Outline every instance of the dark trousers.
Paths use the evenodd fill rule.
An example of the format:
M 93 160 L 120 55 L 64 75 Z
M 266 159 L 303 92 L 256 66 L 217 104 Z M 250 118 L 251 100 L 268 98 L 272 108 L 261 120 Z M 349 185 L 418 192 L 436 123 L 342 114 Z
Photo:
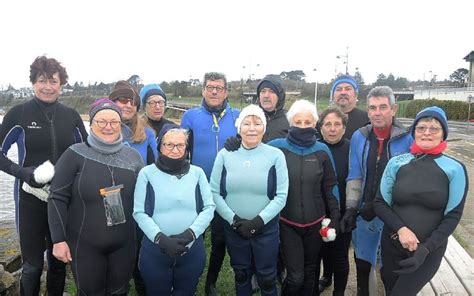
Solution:
M 48 295 L 62 295 L 65 283 L 65 264 L 55 258 L 52 254 L 52 244 L 49 230 L 47 214 L 47 203 L 40 200 L 34 196 L 25 192 L 20 189 L 19 208 L 19 223 L 18 227 L 20 239 L 20 247 L 23 261 L 22 266 L 22 271 L 20 283 L 20 287 L 21 295 L 38 295 L 40 290 L 40 278 L 42 273 L 44 262 L 44 253 L 47 248 L 47 260 L 48 264 L 47 281 L 46 285 L 47 287 Z
M 369 296 L 369 282 L 370 274 L 372 266 L 370 262 L 355 257 L 355 254 L 354 254 L 356 266 L 357 287 L 358 291 L 358 296 Z
M 201 235 L 193 244 L 187 253 L 181 256 L 175 257 L 171 257 L 161 251 L 160 247 L 152 242 L 146 237 L 144 237 L 140 253 L 139 267 L 146 286 L 147 295 L 154 296 L 187 296 L 195 294 L 199 278 L 203 272 L 206 260 L 203 239 Z
M 68 242 L 73 260 L 71 266 L 77 288 L 77 295 L 91 296 L 108 295 L 126 295 L 129 289 L 129 282 L 132 277 L 132 273 L 134 269 L 136 252 L 136 241 L 134 225 L 130 225 L 127 239 L 117 238 L 118 243 L 108 242 L 103 246 L 100 237 L 96 238 L 94 242 L 88 241 L 79 237 L 71 237 Z M 131 220 L 125 223 L 133 223 Z
M 212 284 L 215 285 L 217 281 L 219 273 L 221 269 L 224 259 L 226 251 L 226 244 L 224 226 L 227 222 L 219 215 L 216 212 L 212 221 L 211 222 L 211 249 L 207 274 L 206 279 L 206 285 Z
M 278 218 L 274 218 L 263 227 L 260 234 L 256 235 L 250 239 L 244 239 L 235 232 L 227 222 L 225 225 L 225 231 L 227 246 L 230 257 L 231 265 L 234 271 L 235 276 L 236 292 L 237 296 L 248 296 L 252 295 L 251 277 L 255 269 L 257 280 L 261 291 L 261 295 L 268 296 L 277 296 L 276 282 L 277 262 L 279 247 L 279 229 Z
M 319 269 L 317 266 L 317 260 L 322 240 L 319 233 L 320 223 L 309 227 L 302 228 L 291 225 L 284 222 L 280 222 L 280 237 L 284 263 L 287 270 L 287 275 L 284 283 L 283 294 L 288 296 L 293 295 L 313 295 L 315 288 L 315 278 L 319 276 Z M 316 271 L 318 275 L 316 276 Z
M 416 295 L 430 280 L 436 273 L 439 268 L 442 259 L 447 247 L 447 241 L 438 249 L 428 254 L 423 264 L 416 270 L 412 273 L 399 276 L 392 272 L 395 270 L 400 269 L 398 263 L 402 260 L 409 258 L 411 256 L 411 252 L 403 248 L 398 240 L 392 239 L 387 231 L 383 230 L 381 241 L 381 252 L 383 265 L 381 269 L 381 277 L 385 287 L 386 295 L 402 295 L 407 296 Z
M 323 263 L 323 276 L 330 279 L 334 276 L 334 295 L 343 295 L 347 285 L 349 270 L 349 259 L 348 252 L 350 245 L 352 233 L 338 233 L 335 241 L 331 242 L 326 242 L 322 244 L 320 255 L 318 262 L 319 265 L 322 259 Z
M 141 244 L 144 236 L 143 232 L 138 225 L 136 225 L 136 229 L 137 247 L 136 245 L 137 251 L 135 265 L 133 272 L 133 276 L 135 288 L 137 295 L 146 295 L 146 292 L 145 285 L 138 266 L 139 258 L 139 253 L 141 248 Z

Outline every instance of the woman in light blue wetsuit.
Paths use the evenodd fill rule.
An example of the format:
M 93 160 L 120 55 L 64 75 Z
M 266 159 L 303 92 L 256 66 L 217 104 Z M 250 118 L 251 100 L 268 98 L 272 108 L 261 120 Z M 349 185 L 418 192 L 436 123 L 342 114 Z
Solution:
M 187 131 L 173 124 L 168 124 L 163 127 L 158 138 L 160 154 L 155 164 L 149 165 L 142 169 L 139 174 L 135 191 L 134 217 L 144 234 L 140 252 L 139 265 L 140 271 L 145 283 L 147 295 L 194 295 L 200 276 L 204 270 L 205 262 L 205 253 L 202 234 L 209 225 L 213 217 L 215 206 L 206 176 L 202 169 L 189 163 L 189 153 L 187 143 Z
M 285 158 L 282 152 L 278 149 L 261 142 L 265 131 L 266 119 L 262 109 L 255 105 L 250 105 L 243 109 L 235 124 L 243 140 L 240 148 L 233 152 L 223 149 L 217 155 L 211 175 L 211 186 L 216 204 L 216 209 L 220 216 L 225 220 L 224 224 L 225 238 L 235 276 L 235 282 L 237 295 L 252 295 L 251 278 L 255 270 L 257 279 L 262 295 L 277 295 L 276 283 L 277 261 L 279 246 L 279 214 L 285 205 L 288 191 L 288 173 Z

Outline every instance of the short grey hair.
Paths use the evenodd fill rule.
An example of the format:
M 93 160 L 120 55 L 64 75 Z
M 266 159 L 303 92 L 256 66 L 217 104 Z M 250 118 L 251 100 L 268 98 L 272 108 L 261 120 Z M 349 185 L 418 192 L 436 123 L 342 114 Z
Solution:
M 367 103 L 369 99 L 373 97 L 384 97 L 388 98 L 389 102 L 389 105 L 392 106 L 396 103 L 394 93 L 392 89 L 390 87 L 386 86 L 378 86 L 370 90 L 367 96 Z
M 288 121 L 290 126 L 293 126 L 293 119 L 295 115 L 301 112 L 306 111 L 310 112 L 314 119 L 316 123 L 319 119 L 316 107 L 314 104 L 306 100 L 302 99 L 303 100 L 298 100 L 294 102 L 290 108 L 287 113 L 287 119 Z
M 227 89 L 227 80 L 225 74 L 217 72 L 206 72 L 204 76 L 203 88 L 207 85 L 207 81 L 209 80 L 214 81 L 219 80 L 223 80 L 225 89 Z

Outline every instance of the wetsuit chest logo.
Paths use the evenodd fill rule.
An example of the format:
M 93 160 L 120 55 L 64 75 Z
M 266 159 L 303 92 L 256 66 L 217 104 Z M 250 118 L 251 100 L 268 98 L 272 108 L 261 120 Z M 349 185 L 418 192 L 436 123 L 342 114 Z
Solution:
M 27 128 L 30 129 L 41 129 L 42 127 L 37 124 L 38 123 L 34 121 L 29 124 L 31 125 L 27 125 Z

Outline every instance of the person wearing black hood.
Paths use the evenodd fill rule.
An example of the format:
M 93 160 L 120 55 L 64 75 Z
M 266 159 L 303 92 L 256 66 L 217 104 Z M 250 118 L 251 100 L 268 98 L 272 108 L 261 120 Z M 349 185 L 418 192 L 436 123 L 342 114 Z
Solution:
M 263 138 L 263 143 L 266 143 L 274 139 L 285 137 L 288 132 L 289 125 L 284 108 L 286 95 L 284 87 L 281 80 L 274 78 L 267 74 L 257 86 L 257 93 L 259 97 L 259 105 L 264 111 L 267 121 L 267 128 Z
M 139 267 L 146 286 L 147 295 L 161 296 L 174 295 L 195 295 L 197 285 L 205 265 L 205 251 L 202 235 L 212 220 L 215 207 L 210 187 L 205 174 L 201 168 L 190 164 L 189 160 L 188 139 L 187 131 L 174 124 L 166 124 L 162 129 L 158 138 L 158 143 L 160 152 L 156 163 L 147 166 L 140 171 L 135 190 L 134 217 L 145 235 L 140 249 Z
M 40 281 L 44 263 L 44 252 L 47 247 L 48 269 L 46 287 L 49 295 L 63 295 L 65 280 L 65 264 L 53 257 L 51 238 L 48 227 L 47 203 L 46 198 L 42 198 L 32 193 L 26 188 L 43 187 L 45 182 L 39 182 L 35 170 L 40 165 L 48 161 L 54 165 L 68 147 L 87 138 L 87 134 L 82 120 L 78 113 L 74 110 L 61 104 L 58 100 L 61 90 L 61 86 L 67 84 L 68 76 L 66 70 L 56 59 L 40 56 L 30 65 L 30 79 L 35 94 L 34 98 L 11 108 L 4 117 L 0 130 L 1 151 L 0 156 L 0 169 L 6 173 L 16 177 L 14 188 L 15 213 L 22 258 L 22 270 L 20 282 L 20 289 L 21 295 L 39 295 Z M 8 150 L 16 143 L 18 147 L 18 165 L 7 158 Z
M 286 138 L 276 139 L 268 143 L 271 146 L 277 147 L 284 153 L 288 167 L 289 185 L 288 195 L 286 204 L 280 214 L 280 241 L 284 261 L 287 271 L 287 276 L 284 282 L 282 291 L 282 295 L 319 295 L 319 290 L 314 281 L 319 277 L 319 268 L 317 264 L 318 253 L 323 239 L 319 232 L 322 227 L 322 222 L 326 215 L 326 204 L 331 220 L 328 227 L 333 229 L 337 235 L 340 215 L 338 202 L 339 196 L 333 159 L 329 148 L 323 143 L 316 141 L 316 124 L 318 117 L 315 105 L 305 100 L 299 100 L 294 103 L 289 110 L 287 116 L 290 127 Z

